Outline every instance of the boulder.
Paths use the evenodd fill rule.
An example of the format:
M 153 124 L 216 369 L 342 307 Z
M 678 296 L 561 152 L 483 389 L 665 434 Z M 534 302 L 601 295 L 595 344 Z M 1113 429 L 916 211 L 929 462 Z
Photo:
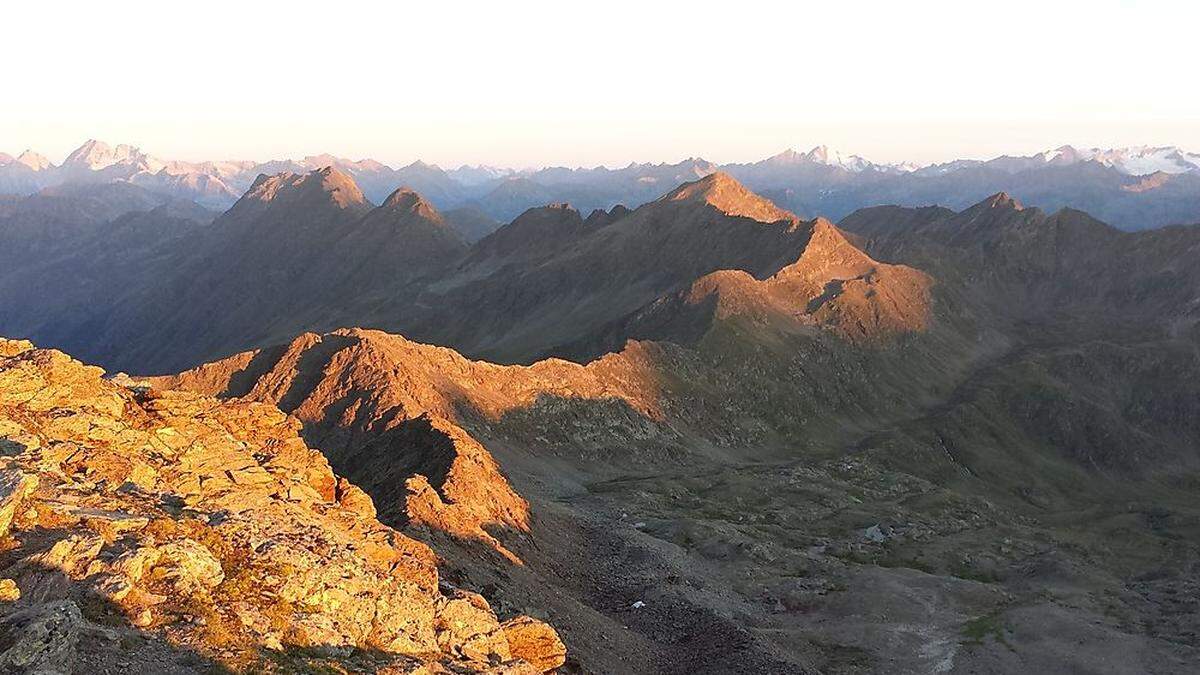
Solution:
M 566 648 L 556 632 L 550 625 L 527 616 L 520 616 L 504 622 L 501 628 L 507 640 L 512 656 L 528 662 L 541 672 L 551 671 L 563 665 L 566 659 Z
M 509 645 L 487 601 L 479 594 L 456 589 L 438 603 L 435 625 L 439 646 L 445 651 L 456 651 L 471 660 L 487 663 L 511 660 Z
M 20 599 L 21 593 L 19 588 L 13 579 L 0 579 L 0 602 L 9 603 L 15 602 Z

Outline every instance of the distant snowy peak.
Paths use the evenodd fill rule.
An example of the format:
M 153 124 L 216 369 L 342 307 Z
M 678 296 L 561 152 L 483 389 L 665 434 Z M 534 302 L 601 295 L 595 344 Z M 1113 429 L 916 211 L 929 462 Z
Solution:
M 446 172 L 450 177 L 465 185 L 475 186 L 484 184 L 514 175 L 515 170 L 483 165 L 476 166 L 464 165 Z
M 326 153 L 318 155 L 310 155 L 299 161 L 298 164 L 310 170 L 320 169 L 329 166 L 334 166 L 353 175 L 390 170 L 386 166 L 379 162 L 371 159 L 351 160 Z
M 981 160 L 953 160 L 953 161 L 925 166 L 914 170 L 914 174 L 921 177 L 930 177 L 948 174 L 963 170 L 980 166 L 986 163 Z
M 918 176 L 928 177 L 948 174 L 966 169 L 983 166 L 1013 173 L 1045 166 L 1067 166 L 1083 162 L 1093 161 L 1129 175 L 1142 176 L 1160 172 L 1170 174 L 1200 172 L 1200 154 L 1186 152 L 1175 146 L 1163 147 L 1140 146 L 1108 149 L 1096 148 L 1081 149 L 1066 145 L 1029 156 L 1003 156 L 988 160 L 956 160 L 922 167 L 913 163 L 877 164 L 869 161 L 860 156 L 846 153 L 821 145 L 804 154 L 790 149 L 764 160 L 763 164 L 779 166 L 814 163 L 837 167 L 856 174 L 870 170 L 888 173 L 913 173 Z
M 70 154 L 62 164 L 67 167 L 84 168 L 94 171 L 99 171 L 117 165 L 134 167 L 151 172 L 155 172 L 162 168 L 165 163 L 149 156 L 136 147 L 125 144 L 118 145 L 114 148 L 101 141 L 90 139 Z
M 842 168 L 855 173 L 867 170 L 874 166 L 871 162 L 857 155 L 848 154 L 836 149 L 832 149 L 825 145 L 821 145 L 814 148 L 804 155 L 805 159 L 814 162 Z
M 1081 149 L 1067 145 L 1035 155 L 1048 164 L 1067 165 L 1085 161 L 1094 161 L 1127 174 L 1140 176 L 1161 172 L 1171 174 L 1194 172 L 1200 172 L 1200 154 L 1186 152 L 1174 146 L 1162 147 L 1139 146 L 1122 148 L 1106 149 L 1097 148 Z
M 788 149 L 767 159 L 766 163 L 783 166 L 809 163 L 818 164 L 840 168 L 853 173 L 859 173 L 872 170 L 890 173 L 908 173 L 917 167 L 911 163 L 895 164 L 878 164 L 870 161 L 858 155 L 851 154 L 823 145 L 819 145 L 805 153 L 798 152 L 792 149 Z
M 18 156 L 14 161 L 29 168 L 34 171 L 43 171 L 53 167 L 52 163 L 44 156 L 31 150 L 27 149 Z
M 260 165 L 251 161 L 214 161 L 192 162 L 172 160 L 165 163 L 161 171 L 167 175 L 173 176 L 204 175 L 215 177 L 224 180 L 238 177 L 255 169 Z

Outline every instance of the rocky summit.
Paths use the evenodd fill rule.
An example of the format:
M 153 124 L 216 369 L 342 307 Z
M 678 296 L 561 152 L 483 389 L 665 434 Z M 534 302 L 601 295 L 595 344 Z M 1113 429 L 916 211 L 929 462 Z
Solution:
M 551 625 L 525 615 L 497 615 L 485 597 L 439 579 L 438 558 L 429 547 L 378 522 L 371 497 L 333 472 L 323 455 L 299 437 L 300 422 L 267 403 L 217 400 L 203 395 L 150 388 L 123 377 L 105 378 L 102 370 L 24 341 L 0 340 L 0 672 L 253 672 L 540 673 L 562 665 L 565 649 Z

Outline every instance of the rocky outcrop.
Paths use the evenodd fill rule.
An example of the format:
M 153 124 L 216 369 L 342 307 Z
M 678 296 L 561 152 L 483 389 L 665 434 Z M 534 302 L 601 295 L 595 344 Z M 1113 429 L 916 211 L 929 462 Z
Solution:
M 77 636 L 109 623 L 150 636 L 145 649 L 173 646 L 238 671 L 301 658 L 335 662 L 370 652 L 375 668 L 406 672 L 432 663 L 475 672 L 503 666 L 517 673 L 550 663 L 534 654 L 534 666 L 509 645 L 508 633 L 482 597 L 439 583 L 435 554 L 426 546 L 377 522 L 369 496 L 332 472 L 325 458 L 297 435 L 301 424 L 269 404 L 219 401 L 198 394 L 123 387 L 102 379 L 102 372 L 58 352 L 0 340 L 0 437 L 5 438 L 5 454 L 0 460 L 0 514 L 9 520 L 8 542 L 0 556 L 0 575 L 13 579 L 20 599 L 0 609 L 1 663 L 12 668 L 69 672 L 75 667 Z M 104 662 L 104 649 L 87 655 L 90 664 Z

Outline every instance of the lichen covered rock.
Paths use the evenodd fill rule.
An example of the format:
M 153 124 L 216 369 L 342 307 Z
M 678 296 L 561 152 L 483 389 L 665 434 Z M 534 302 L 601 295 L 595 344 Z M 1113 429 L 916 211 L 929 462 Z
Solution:
M 0 608 L 0 620 L 11 637 L 0 663 L 71 670 L 80 631 L 99 623 L 116 624 L 236 670 L 290 670 L 296 658 L 339 661 L 369 658 L 371 668 L 410 672 L 418 668 L 517 672 L 545 666 L 517 657 L 499 620 L 483 597 L 458 589 L 440 590 L 435 555 L 427 546 L 377 522 L 372 500 L 358 488 L 334 475 L 324 457 L 298 437 L 299 422 L 266 403 L 222 402 L 197 394 L 124 387 L 103 379 L 101 369 L 83 365 L 58 352 L 0 342 L 0 434 L 7 442 L 0 460 L 0 532 L 13 540 L 0 557 L 0 574 L 11 579 L 18 602 Z M 87 654 L 92 663 L 104 655 Z

